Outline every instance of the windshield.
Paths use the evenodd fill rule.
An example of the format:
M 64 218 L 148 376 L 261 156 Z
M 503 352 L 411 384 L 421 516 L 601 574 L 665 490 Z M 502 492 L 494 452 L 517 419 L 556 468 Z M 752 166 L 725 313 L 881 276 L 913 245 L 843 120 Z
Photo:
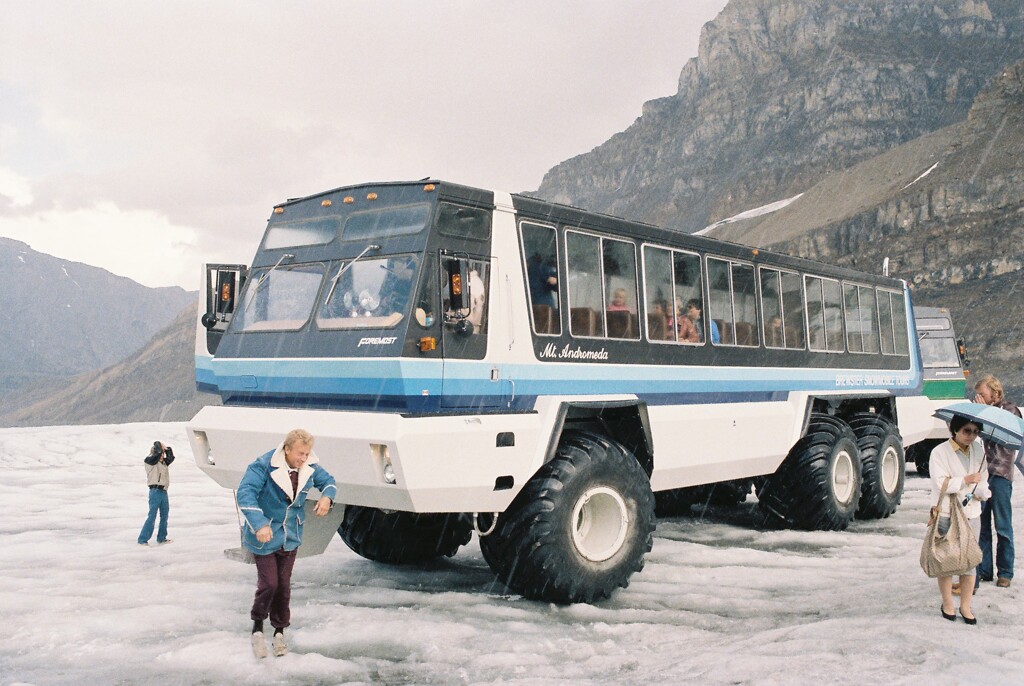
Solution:
M 321 303 L 317 315 L 317 325 L 323 329 L 385 328 L 396 326 L 407 314 L 419 261 L 417 256 L 408 254 L 372 259 L 362 259 L 345 268 L 348 263 L 342 263 L 332 274 L 332 279 L 339 271 L 344 270 L 330 296 Z
M 919 341 L 924 368 L 941 368 L 945 367 L 960 368 L 960 362 L 957 343 L 951 338 L 923 338 Z
M 249 281 L 250 287 L 244 294 L 242 309 L 236 313 L 233 322 L 233 330 L 246 332 L 281 330 L 296 330 L 302 327 L 310 316 L 324 275 L 324 267 L 321 263 L 264 269 L 253 273 Z

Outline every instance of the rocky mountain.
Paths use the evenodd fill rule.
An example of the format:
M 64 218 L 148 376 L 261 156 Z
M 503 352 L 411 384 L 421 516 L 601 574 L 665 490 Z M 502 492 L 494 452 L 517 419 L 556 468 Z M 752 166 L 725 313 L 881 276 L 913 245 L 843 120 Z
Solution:
M 692 232 L 744 210 L 801 193 L 826 173 L 840 171 L 893 147 L 964 119 L 977 93 L 1005 65 L 1024 58 L 1024 6 L 1017 0 L 849 0 L 733 0 L 702 31 L 698 56 L 683 67 L 676 95 L 648 102 L 634 124 L 595 149 L 557 165 L 546 174 L 536 194 L 544 198 Z
M 1019 339 L 1024 313 L 1024 203 L 1024 180 L 1021 75 L 1024 52 L 1024 5 L 1017 0 L 937 0 L 925 3 L 902 0 L 853 0 L 839 4 L 820 0 L 731 0 L 718 17 L 703 28 L 698 56 L 684 67 L 675 96 L 646 103 L 636 123 L 591 151 L 549 170 L 536 196 L 690 231 L 774 202 L 785 207 L 711 229 L 712 236 L 878 272 L 887 256 L 891 273 L 912 283 L 917 304 L 950 306 L 958 329 L 965 334 L 975 370 L 1001 375 L 1012 396 L 1024 400 L 1024 354 Z
M 64 387 L 34 403 L 0 416 L 0 426 L 31 426 L 121 423 L 143 421 L 184 421 L 190 419 L 204 405 L 219 404 L 219 397 L 196 392 L 194 359 L 196 308 L 194 301 L 169 325 L 157 333 L 149 344 L 123 361 L 102 370 L 81 375 L 73 379 Z
M 25 243 L 0 237 L 0 352 L 0 411 L 40 396 L 46 390 L 59 387 L 71 376 L 109 366 L 141 348 L 183 308 L 196 301 L 196 295 L 177 287 L 149 288 L 102 269 L 36 252 Z
M 1019 399 L 1024 399 L 1024 347 L 1019 340 L 1024 328 L 1024 61 L 1002 69 L 988 88 L 979 94 L 964 121 L 935 131 L 821 180 L 780 210 L 739 221 L 726 223 L 709 231 L 712 236 L 877 272 L 887 257 L 891 274 L 910 281 L 918 304 L 950 307 L 959 330 L 965 334 L 977 369 L 996 371 Z

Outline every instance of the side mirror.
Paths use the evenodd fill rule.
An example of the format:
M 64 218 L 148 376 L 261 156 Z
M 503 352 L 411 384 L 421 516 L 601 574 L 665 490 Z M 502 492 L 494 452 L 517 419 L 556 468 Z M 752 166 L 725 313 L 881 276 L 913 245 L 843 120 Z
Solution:
M 470 292 L 468 268 L 468 261 L 456 258 L 446 261 L 446 269 L 448 276 L 448 285 L 450 297 L 449 310 L 454 311 L 468 309 L 470 301 Z

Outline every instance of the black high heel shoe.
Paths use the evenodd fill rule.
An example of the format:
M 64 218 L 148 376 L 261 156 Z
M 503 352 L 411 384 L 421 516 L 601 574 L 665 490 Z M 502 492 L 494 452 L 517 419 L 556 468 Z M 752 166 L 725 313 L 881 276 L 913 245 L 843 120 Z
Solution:
M 960 614 L 966 624 L 971 625 L 977 625 L 977 617 L 967 618 L 963 613 L 961 609 Z M 945 613 L 943 612 L 943 613 L 945 617 Z
M 956 614 L 947 614 L 944 610 L 940 604 L 940 611 L 944 619 L 951 621 L 956 621 Z

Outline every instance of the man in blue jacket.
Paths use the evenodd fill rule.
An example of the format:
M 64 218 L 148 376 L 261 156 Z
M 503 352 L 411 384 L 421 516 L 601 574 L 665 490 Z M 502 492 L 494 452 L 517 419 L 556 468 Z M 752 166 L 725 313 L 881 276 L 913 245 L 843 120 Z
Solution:
M 335 480 L 319 463 L 312 451 L 314 437 L 301 428 L 289 432 L 280 447 L 261 456 L 249 465 L 238 487 L 236 497 L 241 512 L 244 517 L 243 544 L 255 557 L 258 576 L 257 588 L 251 612 L 253 651 L 259 659 L 268 654 L 263 632 L 263 622 L 268 616 L 274 629 L 273 645 L 275 657 L 288 653 L 283 629 L 290 625 L 290 579 L 297 551 L 302 539 L 304 505 L 311 486 L 319 489 L 321 496 L 314 508 L 316 516 L 324 516 L 329 512 L 336 494 Z

